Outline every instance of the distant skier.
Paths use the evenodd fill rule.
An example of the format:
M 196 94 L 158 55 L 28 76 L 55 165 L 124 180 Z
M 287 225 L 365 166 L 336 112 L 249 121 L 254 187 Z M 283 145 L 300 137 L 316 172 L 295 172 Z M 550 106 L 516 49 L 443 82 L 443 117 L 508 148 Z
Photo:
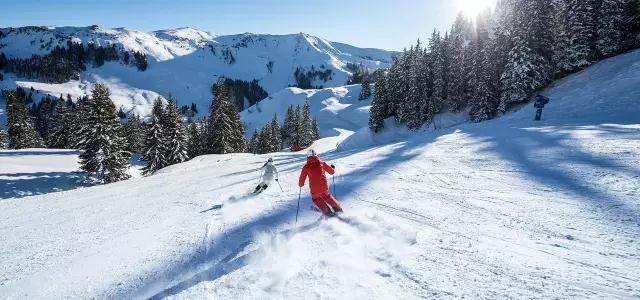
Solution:
M 310 150 L 308 156 L 306 165 L 302 169 L 299 179 L 299 187 L 303 187 L 308 176 L 312 199 L 315 204 L 322 212 L 325 216 L 334 216 L 339 213 L 344 212 L 337 200 L 329 192 L 328 182 L 324 172 L 334 175 L 335 171 L 335 166 L 329 165 L 319 159 L 314 150 Z
M 546 97 L 541 95 L 537 95 L 535 98 L 535 100 L 534 107 L 537 108 L 535 119 L 536 121 L 540 121 L 541 119 L 543 109 L 545 105 L 549 103 L 550 99 Z
M 255 189 L 253 194 L 258 194 L 266 190 L 269 185 L 274 179 L 277 181 L 279 176 L 276 168 L 273 164 L 273 159 L 269 158 L 267 162 L 263 166 L 261 169 L 261 182 Z

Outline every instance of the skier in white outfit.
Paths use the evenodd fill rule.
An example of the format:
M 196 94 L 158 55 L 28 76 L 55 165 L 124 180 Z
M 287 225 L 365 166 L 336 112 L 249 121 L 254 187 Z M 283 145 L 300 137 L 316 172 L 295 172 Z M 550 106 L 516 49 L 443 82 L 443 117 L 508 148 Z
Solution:
M 261 177 L 262 179 L 261 183 L 257 186 L 254 192 L 256 194 L 260 193 L 267 189 L 268 185 L 275 179 L 277 182 L 279 176 L 276 168 L 273 164 L 273 159 L 269 158 L 267 162 L 263 166 L 261 169 L 262 175 Z

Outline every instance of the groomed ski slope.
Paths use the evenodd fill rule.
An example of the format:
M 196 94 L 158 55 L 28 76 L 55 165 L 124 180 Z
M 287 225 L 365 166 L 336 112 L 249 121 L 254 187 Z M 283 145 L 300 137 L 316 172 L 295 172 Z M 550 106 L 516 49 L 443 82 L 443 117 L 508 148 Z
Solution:
M 627 299 L 640 297 L 640 199 L 640 51 L 603 62 L 557 83 L 545 93 L 552 99 L 540 122 L 532 121 L 534 113 L 532 106 L 489 122 L 459 126 L 428 133 L 418 133 L 401 142 L 358 148 L 353 141 L 341 151 L 330 150 L 348 133 L 316 144 L 322 158 L 337 165 L 336 193 L 353 221 L 323 220 L 310 207 L 308 192 L 304 188 L 298 225 L 294 224 L 298 190 L 295 182 L 306 155 L 294 153 L 274 154 L 284 192 L 276 184 L 257 197 L 243 196 L 256 185 L 258 169 L 267 157 L 244 154 L 204 156 L 162 171 L 155 176 L 86 189 L 0 201 L 0 297 L 12 299 L 93 298 L 243 299 L 315 299 L 524 298 Z

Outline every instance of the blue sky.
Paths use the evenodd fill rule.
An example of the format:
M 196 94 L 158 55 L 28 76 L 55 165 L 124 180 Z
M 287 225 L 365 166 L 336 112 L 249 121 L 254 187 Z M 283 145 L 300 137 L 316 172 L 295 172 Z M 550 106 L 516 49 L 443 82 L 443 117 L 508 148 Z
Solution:
M 447 29 L 465 2 L 480 0 L 324 0 L 320 1 L 306 0 L 161 0 L 152 1 L 122 0 L 99 1 L 91 0 L 2 0 L 1 6 L 3 10 L 0 27 L 35 25 L 76 26 L 99 25 L 109 27 L 124 27 L 147 31 L 188 26 L 221 34 L 231 34 L 248 32 L 280 34 L 304 32 L 319 36 L 333 41 L 349 43 L 357 46 L 399 50 L 414 43 L 417 38 L 425 38 L 434 28 Z

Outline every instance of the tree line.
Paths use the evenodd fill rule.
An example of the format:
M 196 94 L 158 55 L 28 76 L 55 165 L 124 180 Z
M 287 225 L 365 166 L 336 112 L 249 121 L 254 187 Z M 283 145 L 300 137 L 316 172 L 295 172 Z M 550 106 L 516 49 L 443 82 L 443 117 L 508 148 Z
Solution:
M 488 10 L 480 14 L 474 23 L 460 14 L 448 32 L 442 33 L 434 30 L 427 44 L 423 45 L 420 41 L 397 57 L 388 72 L 379 72 L 375 77 L 376 89 L 370 115 L 369 126 L 375 133 L 383 128 L 384 120 L 391 117 L 412 129 L 417 129 L 432 122 L 435 115 L 445 111 L 457 112 L 468 111 L 471 121 L 480 122 L 493 118 L 526 101 L 554 80 L 579 71 L 602 59 L 620 54 L 640 46 L 640 0 L 502 0 L 497 3 L 495 11 Z
M 147 58 L 146 54 L 138 52 L 133 52 L 133 61 L 131 58 L 129 52 L 120 53 L 115 45 L 105 46 L 97 46 L 92 43 L 85 45 L 71 41 L 67 41 L 66 47 L 60 46 L 56 46 L 49 54 L 43 55 L 33 55 L 29 58 L 8 58 L 4 53 L 0 53 L 0 69 L 7 73 L 13 73 L 20 77 L 43 80 L 43 81 L 53 83 L 63 83 L 73 80 L 78 80 L 82 71 L 86 70 L 87 65 L 98 67 L 102 66 L 105 62 L 122 60 L 126 64 L 131 64 L 137 67 L 141 71 L 145 71 L 148 66 Z
M 307 99 L 302 107 L 289 105 L 282 127 L 279 123 L 277 114 L 275 114 L 272 120 L 263 127 L 259 132 L 256 127 L 248 144 L 248 149 L 250 153 L 262 154 L 281 151 L 284 148 L 288 148 L 293 151 L 299 151 L 309 147 L 316 140 L 320 139 L 320 131 L 317 119 L 312 117 L 310 104 Z
M 175 100 L 170 97 L 165 101 L 159 97 L 154 103 L 153 111 L 147 123 L 134 113 L 124 121 L 119 117 L 106 86 L 97 83 L 92 90 L 91 95 L 79 98 L 75 103 L 69 99 L 46 96 L 29 110 L 27 103 L 30 94 L 21 88 L 3 92 L 3 96 L 7 99 L 8 131 L 0 130 L 0 145 L 3 149 L 8 148 L 16 149 L 48 147 L 62 149 L 80 149 L 81 169 L 89 174 L 89 178 L 96 183 L 109 183 L 129 178 L 129 159 L 133 153 L 143 153 L 142 158 L 146 163 L 144 174 L 151 174 L 160 169 L 203 154 L 242 152 L 247 149 L 239 114 L 230 100 L 229 93 L 223 84 L 217 89 L 210 115 L 207 120 L 206 133 L 198 151 L 191 148 L 196 141 L 190 140 L 185 127 L 183 116 Z

